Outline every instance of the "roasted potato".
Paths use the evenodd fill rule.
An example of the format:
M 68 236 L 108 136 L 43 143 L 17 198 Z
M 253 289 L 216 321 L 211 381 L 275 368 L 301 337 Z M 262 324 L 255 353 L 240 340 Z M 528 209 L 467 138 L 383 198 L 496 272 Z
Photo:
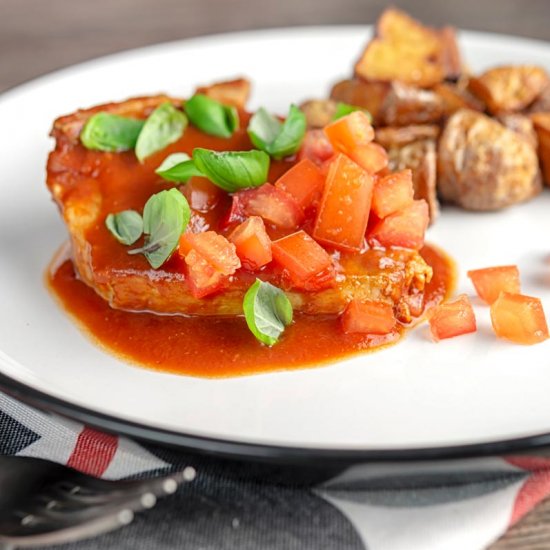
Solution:
M 319 100 L 313 99 L 305 102 L 300 105 L 300 109 L 304 112 L 307 122 L 308 128 L 322 128 L 331 122 L 335 114 L 337 106 L 337 102 L 333 100 Z
M 450 27 L 440 31 L 426 27 L 400 10 L 392 8 L 385 10 L 378 21 L 376 37 L 369 43 L 355 66 L 355 75 L 366 80 L 397 81 L 421 87 L 430 87 L 449 77 L 455 78 L 459 74 L 461 65 L 454 32 Z
M 490 113 L 494 115 L 519 111 L 526 108 L 539 97 L 542 92 L 549 84 L 549 77 L 543 68 L 531 65 L 517 65 L 496 67 L 486 71 L 478 77 L 471 78 L 469 82 L 469 90 L 485 103 Z
M 479 111 L 483 111 L 485 108 L 484 104 L 479 99 L 474 96 L 464 87 L 460 84 L 456 83 L 440 83 L 433 87 L 433 92 L 441 98 L 443 105 L 444 115 L 447 117 L 451 115 L 459 109 L 466 108 Z
M 412 124 L 426 124 L 438 122 L 442 119 L 444 112 L 444 103 L 440 96 L 429 90 L 425 90 L 397 82 L 393 82 L 387 95 L 382 105 L 379 115 L 380 120 L 386 125 L 393 126 L 408 126 Z
M 386 149 L 393 147 L 400 147 L 416 141 L 428 139 L 435 141 L 439 135 L 441 129 L 436 125 L 412 125 L 401 127 L 387 127 L 377 128 L 375 132 L 375 140 Z
M 218 82 L 211 85 L 197 88 L 196 93 L 202 93 L 222 103 L 233 105 L 239 108 L 244 109 L 249 98 L 251 87 L 250 83 L 247 79 L 242 78 L 234 80 Z
M 425 199 L 429 206 L 430 218 L 430 222 L 433 223 L 439 214 L 439 205 L 436 192 L 436 179 L 437 169 L 435 140 L 431 139 L 424 139 L 401 145 L 394 145 L 388 149 L 389 161 L 389 168 L 392 170 L 402 170 L 407 168 L 412 169 L 414 189 L 414 195 L 415 199 Z
M 538 138 L 538 152 L 543 171 L 545 183 L 550 186 L 550 112 L 544 113 L 536 113 L 531 116 Z
M 358 106 L 368 110 L 376 124 L 380 122 L 380 111 L 386 97 L 390 89 L 390 84 L 383 82 L 369 82 L 358 79 L 352 79 L 350 80 L 344 80 L 339 82 L 334 85 L 331 91 L 330 98 L 336 101 Z
M 506 127 L 513 131 L 522 137 L 536 150 L 538 146 L 538 141 L 537 134 L 534 127 L 534 124 L 531 118 L 525 115 L 513 113 L 515 114 L 507 114 L 501 115 L 496 119 Z
M 456 112 L 447 122 L 439 141 L 438 154 L 438 191 L 441 198 L 470 210 L 495 210 L 530 199 L 541 191 L 541 180 L 536 151 L 525 139 L 488 116 L 472 110 L 464 109 Z

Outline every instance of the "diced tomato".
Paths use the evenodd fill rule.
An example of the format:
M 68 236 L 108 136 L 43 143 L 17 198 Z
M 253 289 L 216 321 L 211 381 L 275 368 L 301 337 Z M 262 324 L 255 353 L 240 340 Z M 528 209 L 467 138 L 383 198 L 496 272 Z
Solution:
M 330 142 L 322 130 L 318 129 L 307 131 L 298 154 L 298 159 L 308 159 L 320 166 L 334 155 L 334 150 Z
M 184 257 L 187 268 L 187 279 L 191 292 L 195 297 L 200 298 L 218 291 L 223 288 L 228 280 L 228 276 L 233 274 L 240 266 L 240 261 L 235 251 L 235 245 L 231 243 L 224 237 L 212 231 L 196 234 L 190 233 L 184 233 L 180 239 L 179 248 L 179 254 Z
M 228 238 L 235 245 L 237 254 L 240 259 L 243 266 L 248 269 L 254 271 L 272 261 L 271 241 L 267 234 L 263 220 L 260 217 L 254 216 L 249 218 L 235 229 Z
M 376 143 L 367 143 L 369 144 L 359 146 L 355 148 L 348 153 L 351 159 L 353 160 L 364 169 L 373 174 L 387 167 L 389 161 L 387 152 L 383 147 Z
M 235 209 L 242 212 L 246 216 L 259 216 L 266 221 L 280 228 L 293 229 L 300 225 L 304 218 L 304 214 L 302 210 L 290 195 L 281 189 L 277 188 L 270 184 L 266 183 L 260 187 L 237 192 L 233 197 L 233 201 L 236 202 Z
M 424 245 L 424 234 L 429 222 L 429 212 L 427 203 L 423 200 L 415 200 L 408 206 L 395 213 L 390 215 L 376 223 L 369 232 L 367 236 L 368 243 L 372 247 L 387 247 L 394 246 L 419 250 Z
M 187 199 L 192 209 L 203 213 L 211 210 L 216 206 L 223 195 L 223 191 L 206 178 L 193 176 L 182 189 L 183 194 Z
M 274 260 L 281 266 L 293 285 L 298 288 L 313 291 L 330 286 L 334 280 L 334 272 L 332 260 L 328 253 L 305 232 L 302 230 L 272 242 L 272 251 Z
M 346 333 L 360 333 L 382 335 L 390 333 L 394 328 L 396 324 L 396 319 L 391 305 L 387 303 L 367 300 L 363 301 L 354 299 L 347 306 L 341 318 L 342 329 Z
M 191 292 L 195 298 L 202 298 L 222 290 L 228 282 L 229 278 L 216 269 L 204 258 L 193 249 L 185 256 L 186 270 L 186 278 Z
M 194 250 L 216 269 L 225 275 L 231 275 L 241 266 L 240 261 L 236 253 L 235 245 L 231 243 L 223 236 L 213 231 L 207 231 L 205 232 L 196 234 L 185 232 L 180 239 L 179 250 L 181 254 L 185 256 L 190 250 Z
M 468 271 L 467 275 L 471 280 L 479 297 L 488 304 L 492 304 L 497 299 L 501 292 L 506 292 L 515 294 L 519 294 L 520 290 L 519 269 L 514 265 L 492 267 Z
M 503 291 L 490 307 L 490 311 L 493 328 L 497 336 L 521 344 L 534 344 L 546 340 L 549 336 L 548 328 L 543 308 L 540 299 L 519 294 L 514 294 Z
M 371 124 L 369 116 L 362 111 L 355 111 L 341 118 L 324 127 L 324 131 L 332 145 L 337 150 L 349 154 L 358 147 L 369 144 L 374 138 L 374 130 Z
M 369 216 L 373 184 L 372 176 L 345 155 L 339 153 L 331 162 L 313 232 L 314 238 L 329 245 L 346 250 L 360 250 L 363 244 Z
M 318 166 L 308 159 L 303 159 L 281 176 L 275 183 L 275 187 L 284 191 L 291 196 L 302 209 L 306 209 L 316 198 L 320 197 L 323 189 L 325 178 Z
M 383 218 L 400 210 L 412 203 L 414 194 L 411 170 L 407 169 L 399 172 L 393 173 L 376 180 L 373 187 L 372 210 L 379 218 Z
M 432 312 L 429 321 L 431 333 L 435 341 L 450 338 L 464 334 L 472 333 L 477 330 L 475 315 L 468 296 L 464 295 L 459 296 L 455 301 L 444 303 L 435 307 Z

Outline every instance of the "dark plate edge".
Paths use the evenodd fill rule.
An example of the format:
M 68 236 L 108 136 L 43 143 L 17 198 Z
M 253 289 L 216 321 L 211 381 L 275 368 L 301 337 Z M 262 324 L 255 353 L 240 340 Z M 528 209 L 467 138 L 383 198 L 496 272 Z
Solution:
M 43 411 L 52 412 L 106 432 L 126 436 L 144 442 L 172 448 L 196 454 L 204 454 L 220 458 L 264 462 L 275 464 L 303 465 L 312 464 L 317 466 L 349 465 L 358 463 L 419 461 L 453 459 L 475 458 L 527 452 L 550 447 L 550 433 L 540 434 L 528 437 L 480 443 L 450 446 L 407 449 L 376 450 L 362 449 L 333 449 L 289 447 L 226 440 L 190 434 L 152 427 L 107 415 L 57 398 L 40 391 L 0 373 L 0 390 L 20 401 Z

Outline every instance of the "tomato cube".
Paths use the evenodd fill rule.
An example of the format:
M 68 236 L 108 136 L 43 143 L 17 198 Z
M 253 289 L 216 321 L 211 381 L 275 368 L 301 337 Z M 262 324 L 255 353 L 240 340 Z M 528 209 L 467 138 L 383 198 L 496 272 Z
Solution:
M 298 159 L 308 159 L 317 165 L 321 165 L 334 155 L 334 150 L 330 142 L 322 130 L 318 129 L 307 131 L 298 154 Z
M 281 266 L 293 285 L 298 288 L 314 291 L 331 285 L 334 280 L 334 272 L 332 259 L 327 252 L 304 231 L 302 230 L 272 242 L 272 252 L 274 260 Z
M 383 147 L 376 143 L 367 143 L 369 144 L 359 146 L 350 151 L 349 154 L 350 158 L 360 166 L 372 174 L 384 169 L 388 166 L 389 161 L 387 152 Z
M 370 117 L 362 111 L 355 111 L 341 118 L 324 127 L 324 131 L 332 145 L 337 150 L 349 154 L 357 147 L 369 144 L 374 138 L 374 130 L 371 124 Z
M 222 236 L 212 231 L 201 233 L 185 233 L 181 236 L 179 246 L 179 254 L 185 258 L 187 280 L 192 294 L 198 299 L 221 290 L 227 282 L 229 277 L 240 267 L 241 263 L 235 251 L 235 246 Z
M 349 303 L 341 317 L 341 322 L 342 328 L 345 333 L 361 333 L 379 335 L 383 335 L 392 332 L 396 324 L 396 319 L 391 305 L 387 303 L 367 300 L 363 301 L 354 299 Z
M 256 270 L 272 261 L 271 240 L 267 234 L 263 220 L 260 217 L 254 216 L 249 218 L 241 224 L 230 234 L 229 239 L 236 247 L 236 252 L 244 267 L 252 271 Z
M 345 155 L 339 154 L 331 161 L 320 205 L 318 211 L 313 232 L 314 238 L 323 243 L 345 250 L 358 250 L 362 248 L 370 211 L 373 183 L 372 176 Z
M 223 236 L 213 231 L 207 231 L 205 232 L 196 234 L 190 233 L 184 233 L 180 239 L 179 252 L 186 256 L 190 250 L 194 250 L 216 269 L 225 275 L 231 275 L 241 266 L 240 261 L 235 250 L 235 245 L 231 243 Z
M 229 281 L 229 277 L 224 275 L 216 269 L 204 258 L 193 249 L 185 256 L 186 272 L 186 278 L 190 291 L 195 298 L 201 298 L 215 293 L 223 289 Z
M 419 250 L 424 245 L 424 234 L 429 222 L 429 212 L 427 203 L 423 200 L 415 200 L 408 206 L 378 221 L 370 230 L 367 236 L 368 243 L 372 247 L 399 247 Z
M 412 171 L 408 169 L 402 171 L 387 175 L 375 181 L 373 189 L 372 210 L 379 218 L 383 218 L 400 210 L 412 203 L 414 195 L 412 176 Z
M 277 188 L 270 184 L 266 183 L 260 187 L 237 192 L 233 197 L 234 202 L 236 202 L 235 209 L 241 212 L 246 216 L 259 216 L 268 222 L 280 228 L 287 229 L 293 229 L 298 227 L 304 219 L 304 213 L 300 207 L 291 196 L 281 189 Z
M 503 291 L 490 307 L 490 311 L 493 328 L 497 336 L 521 344 L 535 344 L 546 340 L 549 336 L 548 328 L 543 308 L 540 299 L 519 294 L 514 294 Z
M 492 267 L 468 271 L 467 275 L 471 280 L 479 297 L 488 304 L 492 304 L 497 299 L 501 292 L 506 292 L 515 294 L 519 294 L 520 290 L 519 269 L 514 265 Z
M 213 209 L 219 202 L 223 195 L 223 191 L 206 178 L 195 176 L 193 176 L 182 189 L 182 192 L 187 199 L 190 206 L 193 210 L 204 213 Z
M 275 183 L 275 187 L 282 190 L 292 197 L 295 201 L 302 209 L 306 209 L 316 199 L 321 195 L 324 185 L 325 178 L 318 166 L 308 159 L 303 159 L 281 176 Z
M 472 306 L 468 297 L 465 294 L 460 296 L 454 301 L 445 303 L 435 307 L 432 311 L 429 321 L 431 333 L 435 341 L 450 338 L 464 334 L 472 333 L 477 330 L 475 315 Z

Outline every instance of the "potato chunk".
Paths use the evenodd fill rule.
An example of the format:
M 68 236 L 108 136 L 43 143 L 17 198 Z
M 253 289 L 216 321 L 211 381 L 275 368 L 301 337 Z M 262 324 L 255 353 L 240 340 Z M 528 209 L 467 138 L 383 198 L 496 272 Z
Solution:
M 381 108 L 380 117 L 385 124 L 392 126 L 407 126 L 413 124 L 425 124 L 438 122 L 442 117 L 444 113 L 444 103 L 440 96 L 429 90 L 424 90 L 397 82 L 393 82 Z
M 531 104 L 542 92 L 549 83 L 548 75 L 543 68 L 532 65 L 519 65 L 515 66 L 502 66 L 489 69 L 478 77 L 470 78 L 469 89 L 486 104 L 489 112 L 495 115 L 505 112 L 514 112 L 522 110 Z
M 430 223 L 433 223 L 439 214 L 439 204 L 436 192 L 436 180 L 437 168 L 435 140 L 431 139 L 422 139 L 420 140 L 392 146 L 388 148 L 389 162 L 389 166 L 392 171 L 398 171 L 411 168 L 413 176 L 414 199 L 423 199 L 428 203 L 430 218 Z
M 430 87 L 449 77 L 456 77 L 460 71 L 460 59 L 453 29 L 447 28 L 440 31 L 424 26 L 400 10 L 391 8 L 384 11 L 377 24 L 377 36 L 367 46 L 355 67 L 355 75 L 367 80 L 391 81 L 395 80 L 422 87 Z
M 541 181 L 537 155 L 534 148 L 525 139 L 495 120 L 475 111 L 465 109 L 457 111 L 448 121 L 440 139 L 438 153 L 438 190 L 442 198 L 470 210 L 495 210 L 530 199 L 541 191 Z
M 550 112 L 545 113 L 538 113 L 531 115 L 538 138 L 538 151 L 546 184 L 550 186 Z
M 380 113 L 385 99 L 390 89 L 390 85 L 385 82 L 369 82 L 358 79 L 352 79 L 350 80 L 344 80 L 337 83 L 333 86 L 330 96 L 332 100 L 357 106 L 368 110 L 376 124 L 380 122 Z
M 211 98 L 225 104 L 233 105 L 241 109 L 244 109 L 249 98 L 251 86 L 249 80 L 242 78 L 233 80 L 218 82 L 211 85 L 197 88 L 196 93 L 200 93 L 206 95 Z

